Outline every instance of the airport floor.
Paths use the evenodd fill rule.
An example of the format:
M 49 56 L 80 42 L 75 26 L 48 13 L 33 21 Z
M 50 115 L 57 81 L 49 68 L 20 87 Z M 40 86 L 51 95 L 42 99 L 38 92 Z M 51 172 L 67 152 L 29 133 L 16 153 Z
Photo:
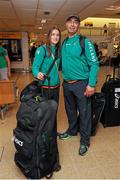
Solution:
M 61 169 L 59 172 L 55 172 L 52 179 L 120 179 L 120 126 L 104 128 L 100 122 L 97 128 L 96 136 L 91 137 L 91 144 L 88 153 L 84 156 L 78 155 L 78 151 L 80 143 L 80 135 L 71 138 L 67 140 L 58 140 L 58 144 L 60 156 Z M 14 157 L 15 149 L 12 140 L 13 134 L 13 130 L 16 125 L 16 113 L 19 106 L 19 100 L 14 104 L 10 104 L 7 111 L 4 114 L 4 118 L 2 121 L 0 118 L 0 179 L 27 179 L 16 166 L 14 162 Z M 60 100 L 58 115 L 58 132 L 63 132 L 68 128 L 66 113 L 65 115 L 62 87 L 61 85 Z M 12 79 L 17 80 L 17 85 L 20 91 L 21 91 L 24 86 L 31 82 L 32 78 L 31 73 L 12 73 Z M 104 81 L 107 74 L 112 73 L 111 67 L 107 67 L 103 66 L 105 67 L 100 67 L 100 69 L 98 81 L 96 91 L 100 91 L 100 89 Z

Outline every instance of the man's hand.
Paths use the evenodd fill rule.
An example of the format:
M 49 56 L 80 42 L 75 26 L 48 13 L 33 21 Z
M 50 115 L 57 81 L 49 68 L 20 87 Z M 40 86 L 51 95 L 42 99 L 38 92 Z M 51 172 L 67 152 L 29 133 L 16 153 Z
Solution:
M 88 85 L 86 88 L 84 95 L 88 97 L 89 97 L 95 93 L 95 87 L 92 87 Z
M 41 72 L 39 72 L 37 76 L 38 79 L 40 80 L 44 80 L 44 74 Z

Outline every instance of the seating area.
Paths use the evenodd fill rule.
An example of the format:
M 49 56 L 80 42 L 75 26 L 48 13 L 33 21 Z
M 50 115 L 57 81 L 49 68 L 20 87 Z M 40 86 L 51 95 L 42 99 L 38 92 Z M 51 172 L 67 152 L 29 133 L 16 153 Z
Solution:
M 16 90 L 16 85 L 15 81 L 11 80 L 2 80 L 4 81 L 0 81 L 0 113 L 1 119 L 4 119 L 4 113 L 7 109 L 8 111 L 9 104 L 15 103 L 16 101 L 16 92 L 17 88 Z

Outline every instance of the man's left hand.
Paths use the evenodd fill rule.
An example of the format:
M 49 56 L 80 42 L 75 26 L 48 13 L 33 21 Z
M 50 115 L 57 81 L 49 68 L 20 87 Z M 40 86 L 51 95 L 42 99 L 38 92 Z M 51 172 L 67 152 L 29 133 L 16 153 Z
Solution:
M 84 95 L 88 97 L 89 97 L 95 93 L 95 87 L 92 87 L 88 85 L 86 88 Z

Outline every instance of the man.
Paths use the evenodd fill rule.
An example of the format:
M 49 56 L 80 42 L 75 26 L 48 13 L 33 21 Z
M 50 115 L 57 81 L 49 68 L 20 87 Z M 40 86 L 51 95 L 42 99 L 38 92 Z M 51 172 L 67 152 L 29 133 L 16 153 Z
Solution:
M 33 44 L 30 51 L 31 64 L 32 65 L 34 60 L 35 54 L 37 48 L 35 43 L 33 43 Z
M 81 54 L 82 48 L 80 45 L 80 41 L 79 36 L 77 33 L 79 28 L 80 22 L 80 21 L 79 17 L 75 15 L 72 15 L 67 18 L 66 23 L 66 27 L 68 32 L 68 36 L 64 41 L 62 47 L 62 65 L 63 87 L 64 97 L 65 103 L 65 107 L 68 119 L 69 125 L 68 129 L 65 133 L 59 134 L 59 139 L 64 140 L 70 138 L 77 135 L 78 129 L 78 122 L 79 124 L 79 131 L 81 136 L 80 143 L 79 154 L 81 155 L 85 155 L 90 145 L 91 125 L 91 101 L 90 96 L 94 94 L 95 90 L 95 86 L 96 84 L 99 67 L 99 65 L 95 50 L 93 45 L 89 39 L 85 37 L 84 42 L 85 50 L 84 54 Z M 80 116 L 78 117 L 78 111 Z
M 8 56 L 7 50 L 2 47 L 2 43 L 0 41 L 0 80 L 8 80 L 10 77 L 10 73 L 11 75 L 10 70 L 10 60 Z

